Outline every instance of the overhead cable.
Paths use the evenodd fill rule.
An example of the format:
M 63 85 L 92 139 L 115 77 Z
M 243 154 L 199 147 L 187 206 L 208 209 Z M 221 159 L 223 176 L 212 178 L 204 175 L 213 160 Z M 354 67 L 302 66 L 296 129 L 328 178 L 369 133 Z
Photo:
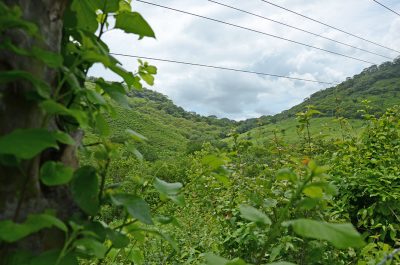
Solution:
M 278 5 L 269 1 L 265 0 L 259 0 L 261 1 L 279 8 L 284 10 L 302 17 L 312 21 L 330 28 L 334 29 L 343 33 L 359 39 L 370 43 L 378 46 L 395 52 L 400 53 L 400 51 L 394 49 L 383 45 L 378 43 L 364 38 L 355 34 L 351 33 L 339 28 L 327 24 L 318 20 L 304 15 L 284 7 Z
M 216 69 L 231 71 L 258 75 L 289 79 L 292 80 L 310 82 L 323 84 L 330 85 L 338 85 L 338 83 L 330 82 L 315 80 L 300 78 L 280 75 L 268 73 L 260 72 L 245 70 L 238 69 L 226 67 L 203 64 L 198 63 L 188 62 L 174 60 L 158 58 L 142 56 L 125 54 L 119 53 L 114 53 L 110 52 L 111 55 L 127 57 L 142 59 L 158 61 L 179 64 L 202 67 Z
M 400 13 L 399 13 L 385 5 L 375 0 L 372 0 L 383 7 L 399 16 L 400 16 Z
M 263 16 L 238 8 L 222 3 L 212 0 L 208 0 L 208 1 L 228 8 L 248 14 L 265 20 L 285 26 L 305 33 L 331 41 L 339 44 L 342 45 L 355 49 L 371 54 L 379 56 L 390 60 L 394 60 L 396 58 L 393 58 L 373 52 L 353 45 L 336 40 L 307 30 L 294 26 Z
M 231 23 L 216 19 L 196 14 L 181 10 L 161 5 L 141 0 L 137 0 L 135 1 L 159 7 L 173 11 L 193 16 L 220 23 L 234 27 L 257 33 L 260 34 L 279 39 L 283 40 L 303 46 L 307 47 L 326 52 L 332 54 L 348 58 L 354 60 L 374 65 L 375 63 L 362 59 L 350 56 L 333 51 L 328 50 L 314 46 L 304 43 L 289 39 L 268 33 L 249 28 Z

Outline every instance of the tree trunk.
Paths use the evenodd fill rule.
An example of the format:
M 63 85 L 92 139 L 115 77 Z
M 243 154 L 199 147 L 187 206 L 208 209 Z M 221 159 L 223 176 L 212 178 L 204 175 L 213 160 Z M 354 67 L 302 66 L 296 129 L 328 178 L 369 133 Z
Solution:
M 69 194 L 67 187 L 42 187 L 38 179 L 40 165 L 47 160 L 55 160 L 77 168 L 76 146 L 66 146 L 56 150 L 48 150 L 31 160 L 22 162 L 20 169 L 13 167 L 7 167 L 0 164 L 0 220 L 9 219 L 19 222 L 24 221 L 29 214 L 42 212 L 47 209 L 56 209 L 58 218 L 65 219 L 71 215 L 76 209 Z M 68 0 L 8 0 L 4 2 L 10 6 L 18 5 L 21 9 L 24 18 L 38 25 L 42 40 L 35 39 L 18 29 L 8 30 L 6 34 L 0 37 L 0 42 L 9 37 L 16 46 L 28 49 L 34 45 L 58 53 L 60 52 L 63 26 L 63 16 Z M 30 82 L 19 81 L 0 86 L 0 136 L 7 134 L 18 128 L 40 128 L 44 126 L 51 130 L 56 129 L 56 123 L 50 120 L 50 126 L 43 123 L 44 113 L 39 109 L 37 101 L 27 99 L 26 93 L 35 89 Z M 0 50 L 0 71 L 15 70 L 22 70 L 27 71 L 47 83 L 54 89 L 57 84 L 59 71 L 50 68 L 41 62 L 33 58 L 20 56 L 5 50 Z M 0 251 L 0 264 L 6 252 L 17 248 L 23 248 L 35 252 L 40 252 L 49 248 L 53 248 L 62 243 L 62 236 L 57 236 L 55 231 L 48 229 L 19 242 L 13 246 L 1 246 Z M 82 136 L 79 132 L 72 136 L 79 141 Z

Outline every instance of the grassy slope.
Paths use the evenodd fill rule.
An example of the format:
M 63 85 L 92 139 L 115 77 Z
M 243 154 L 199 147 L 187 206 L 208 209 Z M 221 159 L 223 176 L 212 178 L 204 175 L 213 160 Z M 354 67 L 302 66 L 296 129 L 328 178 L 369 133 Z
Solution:
M 272 137 L 271 131 L 276 129 L 285 131 L 284 138 L 289 142 L 294 142 L 299 139 L 296 127 L 297 123 L 295 117 L 297 113 L 305 110 L 307 105 L 314 105 L 317 109 L 323 113 L 321 117 L 312 119 L 311 130 L 312 135 L 328 135 L 333 138 L 340 137 L 341 133 L 340 125 L 332 116 L 343 116 L 348 118 L 354 133 L 359 133 L 358 131 L 362 124 L 360 109 L 366 109 L 363 100 L 369 100 L 370 110 L 368 112 L 378 114 L 383 113 L 386 108 L 400 104 L 400 60 L 397 60 L 393 63 L 385 63 L 379 66 L 374 66 L 366 69 L 361 73 L 350 78 L 336 87 L 330 88 L 317 92 L 312 95 L 302 103 L 271 117 L 262 117 L 258 119 L 254 119 L 251 124 L 247 124 L 249 129 L 248 131 L 241 134 L 242 139 L 250 139 L 255 142 L 262 142 Z M 244 126 L 246 122 L 240 124 L 240 126 Z M 265 125 L 259 126 L 260 123 Z
M 270 124 L 258 127 L 251 130 L 245 133 L 241 134 L 241 139 L 245 139 L 253 141 L 255 143 L 264 143 L 269 140 L 273 139 L 273 130 L 279 130 L 278 136 L 284 138 L 285 142 L 289 143 L 293 143 L 298 142 L 300 136 L 297 131 L 297 127 L 298 123 L 294 118 L 290 118 L 278 122 L 275 124 Z M 315 118 L 311 120 L 311 124 L 310 131 L 312 136 L 326 137 L 337 138 L 341 137 L 342 133 L 339 123 L 333 118 L 329 117 L 322 117 L 320 118 Z M 353 135 L 360 133 L 360 128 L 364 121 L 357 119 L 349 119 L 350 126 L 346 126 L 343 132 L 347 132 Z
M 167 158 L 179 154 L 186 154 L 188 143 L 197 137 L 201 137 L 205 139 L 217 139 L 224 128 L 215 125 L 211 125 L 203 121 L 196 121 L 189 119 L 174 116 L 165 112 L 166 111 L 160 108 L 158 103 L 144 98 L 131 98 L 130 102 L 133 107 L 130 109 L 116 106 L 116 116 L 109 118 L 110 126 L 114 136 L 123 135 L 126 129 L 131 129 L 143 135 L 149 140 L 138 149 L 143 153 L 145 158 L 149 160 L 154 160 L 162 158 Z

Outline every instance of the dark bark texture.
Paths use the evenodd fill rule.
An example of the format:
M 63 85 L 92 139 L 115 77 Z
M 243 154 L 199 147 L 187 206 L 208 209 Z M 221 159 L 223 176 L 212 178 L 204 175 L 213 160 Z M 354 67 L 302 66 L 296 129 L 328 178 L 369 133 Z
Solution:
M 20 169 L 0 165 L 0 220 L 11 219 L 17 222 L 23 222 L 29 214 L 42 212 L 47 209 L 55 209 L 59 218 L 65 219 L 75 212 L 76 208 L 66 187 L 59 187 L 51 188 L 41 186 L 38 178 L 40 166 L 46 161 L 51 160 L 61 161 L 67 165 L 77 167 L 76 146 L 61 146 L 60 150 L 47 150 L 32 160 L 23 162 Z M 11 6 L 16 5 L 20 6 L 24 18 L 38 25 L 43 40 L 34 39 L 21 30 L 11 29 L 4 35 L 0 37 L 0 41 L 7 37 L 20 47 L 29 48 L 35 45 L 54 52 L 60 52 L 63 26 L 63 16 L 68 0 L 6 0 L 5 3 Z M 44 126 L 51 130 L 57 129 L 56 123 L 51 120 L 44 125 L 44 115 L 38 106 L 38 102 L 27 98 L 26 93 L 34 89 L 31 83 L 22 81 L 0 85 L 0 136 L 7 134 L 18 128 L 39 128 Z M 49 68 L 41 62 L 29 57 L 24 57 L 2 50 L 0 54 L 0 71 L 15 70 L 24 70 L 45 81 L 54 89 L 57 83 L 59 73 L 54 69 Z M 3 244 L 0 248 L 0 265 L 4 259 L 5 255 L 16 248 L 29 250 L 37 253 L 57 246 L 63 242 L 62 235 L 58 235 L 56 231 L 48 229 L 31 236 L 11 246 Z M 83 134 L 76 132 L 73 137 L 79 142 Z

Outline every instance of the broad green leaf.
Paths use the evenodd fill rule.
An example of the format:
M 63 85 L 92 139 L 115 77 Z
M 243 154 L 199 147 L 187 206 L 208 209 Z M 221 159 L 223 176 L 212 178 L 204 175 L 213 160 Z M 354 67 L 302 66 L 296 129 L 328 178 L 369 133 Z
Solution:
M 323 196 L 323 191 L 321 187 L 315 186 L 308 186 L 303 189 L 303 193 L 307 196 L 311 198 L 322 198 Z
M 277 173 L 277 177 L 276 175 L 277 180 L 288 180 L 292 182 L 295 182 L 297 180 L 297 176 L 295 172 L 294 172 L 290 169 L 286 168 L 282 168 L 284 169 L 280 169 Z
M 68 134 L 64 132 L 60 131 L 57 131 L 53 133 L 54 138 L 59 142 L 68 145 L 75 145 L 76 143 L 74 139 Z
M 178 182 L 174 183 L 169 183 L 162 180 L 158 178 L 156 178 L 154 182 L 154 187 L 161 193 L 167 195 L 177 195 L 182 187 L 182 184 Z
M 71 189 L 72 195 L 75 201 L 82 210 L 89 215 L 94 216 L 99 209 L 99 198 L 98 200 L 99 192 L 99 188 L 98 179 L 95 168 L 88 166 L 84 166 L 75 171 L 73 179 L 71 183 Z
M 96 127 L 98 132 L 101 136 L 105 136 L 105 137 L 110 135 L 111 133 L 109 125 L 107 121 L 101 113 L 97 113 L 96 118 Z
M 154 76 L 150 75 L 152 74 L 143 73 L 139 72 L 140 77 L 149 85 L 152 86 L 154 85 Z
M 131 7 L 130 3 L 126 0 L 123 0 L 119 1 L 119 10 L 120 14 L 122 12 L 129 12 L 131 11 Z
M 325 240 L 329 242 L 338 248 L 346 248 L 350 247 L 359 248 L 365 245 L 364 241 L 362 237 L 355 229 L 352 225 L 348 223 L 342 224 L 334 224 L 312 220 L 304 219 L 297 219 L 289 222 L 295 232 L 299 235 L 305 237 L 323 240 Z
M 29 215 L 24 223 L 15 223 L 9 220 L 0 221 L 0 240 L 10 243 L 15 242 L 31 234 L 39 231 L 46 228 L 56 227 L 65 232 L 67 232 L 67 228 L 64 223 L 55 217 L 51 215 L 45 214 L 38 214 L 34 215 Z
M 129 245 L 130 241 L 128 237 L 120 232 L 111 229 L 107 229 L 107 235 L 112 243 L 112 246 L 115 248 L 123 248 Z
M 79 29 L 86 30 L 90 32 L 95 32 L 98 26 L 96 11 L 96 8 L 91 5 L 89 1 L 75 0 L 73 0 L 73 1 L 71 5 L 71 10 L 75 12 L 77 21 L 77 28 Z
M 26 56 L 33 57 L 43 62 L 49 66 L 55 68 L 59 67 L 62 65 L 63 61 L 62 56 L 59 54 L 50 51 L 44 50 L 38 47 L 33 47 L 32 50 L 29 50 L 15 46 L 11 41 L 10 39 L 6 39 L 0 44 L 0 48 L 11 50 L 12 52 L 21 56 Z
M 149 205 L 141 198 L 134 195 L 128 194 L 112 194 L 111 198 L 113 202 L 116 206 L 123 206 L 131 216 L 146 224 L 153 224 Z
M 131 153 L 135 155 L 135 157 L 139 160 L 143 160 L 143 156 L 140 152 L 135 146 L 135 145 L 129 142 L 125 142 L 125 146 L 127 150 Z
M 23 80 L 28 81 L 35 87 L 37 92 L 41 97 L 45 98 L 49 98 L 50 96 L 50 91 L 51 91 L 50 87 L 47 83 L 42 80 L 37 78 L 29 72 L 17 70 L 13 70 L 11 71 L 1 71 L 0 74 L 0 84 L 3 83 L 7 83 L 15 81 Z
M 225 265 L 228 261 L 227 259 L 223 258 L 212 253 L 207 253 L 203 256 L 205 256 L 206 264 L 209 265 Z
M 33 47 L 31 51 L 32 55 L 36 58 L 42 61 L 49 66 L 55 68 L 62 66 L 63 62 L 63 59 L 61 55 L 53 52 L 44 50 L 37 47 Z
M 11 29 L 12 28 L 18 28 L 19 30 L 23 30 L 27 33 L 32 36 L 37 36 L 38 30 L 37 26 L 33 23 L 28 21 L 27 20 L 22 18 L 21 15 L 22 14 L 21 9 L 17 6 L 12 7 L 14 8 L 10 8 L 5 5 L 3 5 L 4 9 L 0 17 L 0 32 Z
M 213 171 L 220 169 L 220 167 L 224 165 L 225 163 L 224 159 L 215 155 L 208 155 L 201 159 L 202 164 L 207 165 L 211 168 L 209 169 Z
M 100 259 L 104 258 L 105 255 L 107 250 L 107 247 L 98 241 L 92 238 L 83 238 L 76 240 L 74 243 L 77 248 L 82 250 L 87 254 L 96 257 Z
M 105 13 L 111 13 L 115 12 L 119 10 L 119 0 L 89 0 L 89 1 L 95 9 L 100 10 Z
M 52 100 L 44 100 L 40 105 L 48 114 L 59 115 L 70 116 L 76 119 L 81 126 L 85 126 L 87 123 L 87 117 L 85 113 L 83 111 L 75 109 L 69 109 L 67 108 L 63 105 L 56 102 Z
M 110 70 L 111 70 L 122 78 L 129 87 L 133 86 L 134 87 L 137 89 L 141 89 L 140 78 L 136 76 L 132 73 L 117 65 L 111 65 L 109 66 Z
M 236 258 L 232 260 L 228 260 L 212 253 L 206 253 L 205 256 L 206 264 L 209 265 L 246 265 L 247 263 L 242 260 L 238 258 Z
M 240 205 L 239 208 L 240 212 L 242 217 L 250 221 L 260 224 L 269 225 L 271 224 L 271 220 L 270 219 L 267 215 L 253 207 L 248 205 Z
M 150 26 L 140 14 L 136 12 L 121 12 L 123 13 L 119 13 L 116 17 L 116 22 L 115 27 L 121 29 L 127 33 L 131 33 L 139 35 L 139 39 L 143 38 L 144 37 L 150 37 L 155 38 L 155 34 Z
M 65 166 L 63 163 L 59 162 L 51 161 L 49 161 L 42 165 L 42 166 L 40 170 L 40 179 L 45 185 L 50 186 L 61 185 L 66 184 L 72 179 L 73 175 L 73 169 L 70 167 Z
M 179 195 L 179 192 L 182 187 L 182 184 L 178 182 L 174 183 L 168 183 L 160 179 L 156 178 L 154 182 L 154 186 L 156 189 L 160 194 L 161 199 L 169 198 L 170 199 L 177 204 L 183 207 L 185 203 L 183 195 Z
M 128 253 L 128 257 L 127 255 L 128 260 L 132 262 L 136 265 L 143 265 L 145 261 L 143 253 L 139 248 L 132 248 Z
M 145 69 L 147 72 L 148 73 L 152 75 L 158 74 L 157 73 L 157 67 L 156 67 L 152 65 L 147 65 Z
M 58 145 L 53 133 L 47 130 L 43 129 L 17 129 L 11 133 L 4 136 L 0 138 L 0 154 L 4 154 L 13 155 L 19 158 L 24 159 L 30 159 L 34 157 L 40 153 L 44 150 L 48 148 L 54 148 L 58 149 Z
M 106 105 L 107 103 L 103 96 L 98 93 L 95 91 L 88 89 L 86 90 L 87 96 L 88 98 L 91 103 L 102 105 Z
M 137 133 L 137 132 L 130 129 L 126 129 L 127 134 L 134 140 L 138 142 L 143 142 L 148 140 L 147 138 L 139 133 Z

